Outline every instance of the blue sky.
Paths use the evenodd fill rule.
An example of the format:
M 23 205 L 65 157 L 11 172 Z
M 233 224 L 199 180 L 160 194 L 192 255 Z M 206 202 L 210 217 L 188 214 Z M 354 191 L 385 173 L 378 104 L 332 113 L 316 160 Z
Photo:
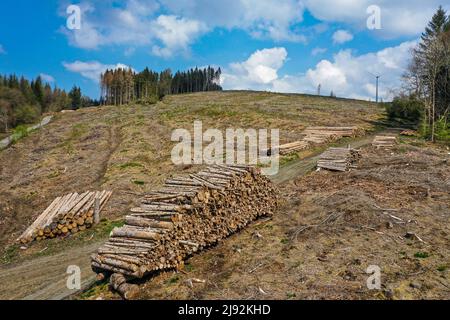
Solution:
M 222 86 L 226 89 L 246 89 L 314 93 L 320 83 L 323 94 L 328 95 L 332 89 L 338 96 L 373 99 L 375 93 L 374 80 L 370 73 L 382 74 L 380 91 L 383 99 L 389 99 L 400 84 L 399 78 L 407 65 L 410 48 L 414 47 L 427 22 L 440 4 L 449 11 L 450 0 L 443 1 L 331 0 L 238 0 L 218 1 L 196 0 L 131 0 L 115 1 L 109 0 L 61 1 L 3 0 L 0 4 L 0 73 L 14 73 L 31 78 L 41 74 L 50 82 L 67 89 L 75 84 L 81 86 L 84 93 L 94 98 L 99 96 L 98 76 L 104 69 L 125 65 L 139 71 L 146 66 L 156 70 L 166 69 L 181 70 L 197 66 L 215 65 L 223 68 Z M 79 5 L 81 30 L 69 30 L 66 25 L 68 15 L 65 10 L 71 4 Z M 376 5 L 380 10 L 381 29 L 371 30 L 367 29 L 367 20 L 374 11 L 366 11 L 370 5 Z

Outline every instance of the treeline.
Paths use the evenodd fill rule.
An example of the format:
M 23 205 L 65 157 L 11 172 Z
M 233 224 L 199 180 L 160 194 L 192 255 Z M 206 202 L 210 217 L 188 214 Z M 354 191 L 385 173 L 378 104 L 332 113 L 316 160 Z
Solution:
M 177 71 L 174 76 L 169 68 L 159 73 L 146 68 L 141 72 L 137 73 L 130 69 L 119 68 L 111 70 L 106 70 L 101 76 L 101 104 L 118 105 L 127 104 L 131 102 L 146 103 L 154 103 L 163 97 L 168 94 L 174 94 L 189 93 L 207 91 L 218 91 L 223 89 L 220 85 L 221 69 L 215 69 L 211 67 L 201 69 L 196 68 L 183 72 Z
M 75 86 L 68 93 L 64 90 L 56 87 L 52 88 L 50 84 L 43 81 L 41 77 L 38 77 L 34 80 L 30 81 L 21 76 L 20 78 L 14 75 L 0 75 L 0 132 L 6 132 L 10 129 L 23 124 L 30 124 L 36 122 L 43 113 L 59 111 L 65 109 L 76 109 L 89 106 L 98 103 L 87 97 L 83 96 L 80 88 Z
M 196 68 L 183 72 L 177 72 L 174 76 L 172 80 L 171 87 L 171 93 L 174 94 L 188 93 L 208 91 L 221 91 L 222 87 L 220 85 L 221 70 L 220 68 L 216 70 L 214 68 L 208 67 L 209 68 L 200 69 Z
M 450 141 L 450 127 L 449 123 L 450 119 L 450 17 L 442 7 L 439 8 L 430 21 L 421 37 L 421 41 L 413 51 L 410 65 L 406 74 L 404 75 L 405 91 L 395 99 L 388 109 L 389 114 L 393 117 L 400 117 L 421 122 L 421 130 L 423 135 L 433 141 L 438 140 Z

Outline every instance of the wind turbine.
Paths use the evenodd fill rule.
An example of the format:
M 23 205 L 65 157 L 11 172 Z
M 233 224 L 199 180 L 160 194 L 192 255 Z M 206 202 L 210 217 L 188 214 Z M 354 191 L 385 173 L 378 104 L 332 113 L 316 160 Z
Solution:
M 379 87 L 379 78 L 383 75 L 376 75 L 370 72 L 367 72 L 376 78 L 376 103 L 378 103 L 378 99 Z

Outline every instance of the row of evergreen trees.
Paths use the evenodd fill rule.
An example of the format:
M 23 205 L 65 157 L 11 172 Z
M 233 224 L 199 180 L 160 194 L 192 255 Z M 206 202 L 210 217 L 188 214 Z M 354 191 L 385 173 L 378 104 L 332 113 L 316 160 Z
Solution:
M 184 72 L 177 71 L 174 76 L 169 68 L 159 73 L 146 68 L 141 72 L 137 73 L 130 69 L 119 68 L 111 70 L 106 70 L 101 76 L 101 100 L 102 104 L 115 105 L 120 105 L 129 103 L 133 101 L 144 103 L 153 103 L 160 99 L 167 94 L 176 94 L 209 91 L 215 91 L 222 90 L 220 84 L 221 69 L 214 70 L 211 66 L 203 69 L 194 68 Z
M 216 70 L 211 67 L 206 68 L 202 69 L 194 68 L 196 69 L 191 69 L 185 72 L 177 72 L 174 76 L 172 80 L 171 87 L 171 93 L 174 94 L 188 93 L 208 91 L 220 91 L 223 89 L 220 85 L 221 70 L 220 68 Z
M 20 125 L 34 123 L 42 113 L 59 111 L 65 109 L 76 109 L 96 104 L 89 98 L 83 96 L 79 87 L 74 86 L 68 94 L 65 90 L 55 87 L 52 88 L 49 83 L 45 83 L 40 76 L 31 81 L 21 77 L 14 75 L 0 75 L 0 132 L 5 132 L 9 129 Z
M 99 104 L 120 105 L 132 102 L 145 103 L 154 103 L 167 94 L 175 94 L 222 90 L 220 83 L 221 70 L 209 67 L 201 69 L 196 68 L 183 72 L 176 72 L 174 76 L 169 68 L 159 73 L 146 68 L 141 72 L 137 73 L 130 69 L 119 68 L 112 70 L 106 70 L 101 76 L 101 96 L 100 101 L 93 101 L 89 97 L 83 96 L 80 88 L 75 86 L 68 92 L 44 82 L 40 76 L 31 81 L 15 75 L 0 75 L 0 132 L 5 132 L 19 125 L 33 123 L 37 121 L 41 114 L 48 112 L 55 112 L 66 109 L 75 110 L 81 108 Z

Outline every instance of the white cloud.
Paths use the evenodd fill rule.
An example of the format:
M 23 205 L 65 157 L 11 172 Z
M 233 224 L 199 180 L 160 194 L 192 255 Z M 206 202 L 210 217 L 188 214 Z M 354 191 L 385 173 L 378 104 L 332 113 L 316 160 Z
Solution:
M 423 30 L 425 26 L 442 2 L 441 0 L 398 0 L 394 1 L 388 0 L 360 0 L 356 1 L 352 0 L 303 0 L 306 8 L 311 12 L 314 17 L 323 21 L 334 22 L 342 22 L 346 24 L 354 26 L 356 30 L 362 30 L 366 28 L 366 23 L 369 16 L 366 11 L 369 6 L 374 4 L 379 6 L 381 10 L 381 29 L 377 33 L 387 37 L 412 36 L 418 36 Z M 446 3 L 445 7 L 450 10 L 450 5 Z
M 341 22 L 360 30 L 366 29 L 366 23 L 369 16 L 366 10 L 371 5 L 378 5 L 381 9 L 381 15 L 382 27 L 381 34 L 392 37 L 405 36 L 419 36 L 424 27 L 440 4 L 450 11 L 450 5 L 448 1 L 436 0 L 376 0 L 286 0 L 234 0 L 222 1 L 200 0 L 160 0 L 163 7 L 175 14 L 204 22 L 211 27 L 239 28 L 247 31 L 254 35 L 264 35 L 273 40 L 284 40 L 303 39 L 302 35 L 293 31 L 295 25 L 303 21 L 303 15 L 306 9 L 315 17 L 323 22 Z
M 3 46 L 0 44 L 0 54 L 6 54 L 7 53 Z
M 161 15 L 156 20 L 153 25 L 155 36 L 163 45 L 163 47 L 156 45 L 153 46 L 152 51 L 155 55 L 165 57 L 170 57 L 177 51 L 181 51 L 185 52 L 188 50 L 188 46 L 196 39 L 196 37 L 203 33 L 207 30 L 206 26 L 198 21 L 185 19 L 172 16 Z
M 83 2 L 79 5 L 81 9 L 81 30 L 68 30 L 62 27 L 62 32 L 68 37 L 71 45 L 85 49 L 97 49 L 103 46 L 122 45 L 134 48 L 144 46 L 153 46 L 153 52 L 165 56 L 170 56 L 175 52 L 186 51 L 189 44 L 196 40 L 197 36 L 206 31 L 201 22 L 171 15 L 155 15 L 159 7 L 159 3 L 155 1 L 127 0 L 121 7 L 109 0 L 108 0 L 106 1 L 97 1 Z M 125 55 L 132 54 L 133 49 L 126 49 Z M 60 15 L 66 15 L 62 9 Z
M 286 0 L 282 2 L 275 0 L 236 0 L 222 1 L 196 0 L 126 0 L 119 4 L 111 0 L 85 0 L 79 4 L 81 11 L 81 30 L 67 30 L 64 26 L 60 29 L 68 38 L 71 45 L 85 49 L 97 49 L 103 46 L 113 45 L 142 46 L 150 46 L 155 55 L 167 57 L 177 53 L 184 53 L 188 51 L 190 45 L 202 34 L 217 27 L 231 29 L 235 28 L 244 30 L 256 38 L 271 39 L 276 41 L 307 42 L 306 36 L 298 32 L 293 31 L 292 27 L 302 21 L 303 13 L 303 4 L 297 0 Z M 65 9 L 69 3 L 64 0 L 60 6 L 60 15 L 66 17 Z
M 256 39 L 272 40 L 276 42 L 291 42 L 306 43 L 319 33 L 323 32 L 331 24 L 339 23 L 348 31 L 340 30 L 334 34 L 334 43 L 343 43 L 350 40 L 349 34 L 367 30 L 366 23 L 368 16 L 366 9 L 373 4 L 372 0 L 234 0 L 222 1 L 200 0 L 81 0 L 82 17 L 81 30 L 72 31 L 62 28 L 72 45 L 86 49 L 97 49 L 104 46 L 121 46 L 126 55 L 133 52 L 125 49 L 143 47 L 153 54 L 167 58 L 176 55 L 189 53 L 190 46 L 203 35 L 217 28 L 232 30 L 243 30 Z M 395 1 L 385 0 L 377 0 L 375 4 L 381 7 L 381 22 L 382 30 L 371 31 L 374 35 L 391 38 L 409 36 L 418 37 L 442 0 L 399 0 Z M 314 26 L 301 26 L 306 9 L 320 21 Z M 61 0 L 60 16 L 66 17 L 65 9 L 70 0 Z M 450 9 L 448 3 L 445 8 Z
M 335 87 L 340 88 L 347 84 L 347 78 L 344 70 L 343 70 L 336 65 L 327 60 L 322 60 L 317 64 L 315 69 L 309 69 L 306 74 L 306 78 L 310 80 L 312 85 L 316 88 L 320 83 L 320 85 L 325 84 L 324 88 L 329 87 Z
M 113 69 L 122 68 L 126 69 L 131 67 L 121 63 L 114 65 L 106 65 L 101 63 L 97 61 L 90 61 L 86 62 L 80 61 L 76 61 L 71 63 L 63 62 L 63 66 L 68 70 L 72 72 L 81 74 L 82 76 L 95 82 L 99 82 L 101 73 L 102 73 L 108 69 Z
M 222 74 L 222 84 L 228 89 L 246 89 L 250 88 L 257 89 L 263 89 L 270 85 L 274 81 L 278 78 L 278 71 L 283 65 L 287 58 L 287 52 L 285 48 L 273 48 L 269 49 L 258 50 L 251 55 L 247 60 L 243 62 L 230 64 L 230 69 Z
M 318 47 L 314 48 L 311 52 L 311 55 L 315 56 L 323 54 L 327 52 L 327 48 L 323 48 Z
M 337 30 L 333 35 L 332 37 L 334 45 L 335 44 L 342 44 L 350 41 L 353 40 L 353 35 L 349 32 L 345 30 Z
M 299 23 L 303 20 L 303 15 L 304 7 L 301 1 L 295 0 L 235 0 L 221 1 L 199 0 L 161 0 L 161 3 L 171 11 L 179 15 L 205 22 L 210 28 L 219 27 L 230 29 L 236 28 L 244 30 L 254 37 L 259 38 L 268 38 L 277 41 L 282 41 L 305 42 L 307 38 L 302 34 L 292 31 L 292 26 Z
M 48 83 L 52 83 L 56 81 L 55 80 L 53 76 L 43 73 L 41 73 L 40 76 L 43 81 Z
M 94 19 L 94 24 L 90 18 L 90 17 L 99 14 L 96 10 L 95 6 L 88 2 L 83 2 L 78 5 L 81 11 L 81 29 L 77 30 L 69 30 L 65 28 L 61 28 L 61 32 L 65 34 L 68 38 L 71 45 L 81 48 L 86 49 L 94 49 L 106 42 L 105 41 L 104 37 L 97 28 L 95 21 Z M 61 15 L 66 17 L 66 13 L 65 9 L 68 4 L 64 2 L 61 6 Z
M 237 23 L 236 27 L 250 30 L 251 34 L 257 37 L 268 38 L 277 41 L 286 41 L 307 43 L 305 35 L 297 33 L 291 30 L 292 26 L 299 23 L 303 20 L 303 13 L 304 9 L 301 1 L 287 0 L 282 2 L 275 0 L 243 0 L 243 18 Z
M 340 97 L 345 97 L 372 100 L 375 95 L 375 78 L 370 74 L 381 74 L 380 87 L 380 97 L 386 100 L 392 98 L 392 90 L 400 87 L 400 79 L 406 68 L 410 57 L 410 51 L 418 42 L 412 41 L 403 43 L 395 47 L 390 47 L 377 52 L 360 55 L 356 55 L 350 50 L 342 50 L 333 57 L 332 61 L 322 60 L 313 68 L 308 69 L 305 74 L 279 76 L 279 71 L 286 61 L 287 53 L 284 48 L 276 48 L 257 51 L 246 61 L 232 64 L 224 72 L 222 84 L 225 89 L 248 89 L 286 92 L 315 93 L 320 83 L 323 93 L 327 94 L 332 91 Z

